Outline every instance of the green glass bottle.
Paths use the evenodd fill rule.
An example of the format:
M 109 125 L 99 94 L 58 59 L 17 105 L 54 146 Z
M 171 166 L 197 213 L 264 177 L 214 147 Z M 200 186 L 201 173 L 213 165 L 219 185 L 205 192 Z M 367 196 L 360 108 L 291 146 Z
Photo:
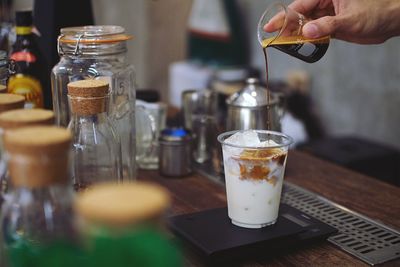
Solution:
M 162 187 L 146 183 L 137 182 L 120 184 L 107 183 L 94 185 L 91 189 L 78 195 L 75 206 L 75 210 L 79 221 L 84 253 L 86 258 L 85 267 L 118 267 L 135 266 L 158 267 L 177 267 L 182 266 L 181 256 L 177 248 L 166 236 L 161 229 L 162 221 L 162 216 L 169 205 L 169 196 Z

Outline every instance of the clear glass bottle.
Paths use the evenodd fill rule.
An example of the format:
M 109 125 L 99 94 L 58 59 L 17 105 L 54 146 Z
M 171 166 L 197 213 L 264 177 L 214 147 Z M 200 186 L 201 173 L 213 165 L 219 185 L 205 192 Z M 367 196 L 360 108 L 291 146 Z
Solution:
M 109 84 L 103 80 L 81 80 L 68 84 L 68 95 L 71 113 L 71 120 L 68 127 L 73 133 L 73 140 L 72 144 L 73 150 L 73 159 L 72 176 L 74 187 L 78 191 L 84 189 L 94 183 L 105 181 L 122 181 L 123 176 L 122 172 L 120 139 L 114 128 L 107 114 L 109 99 Z
M 70 265 L 75 254 L 73 239 L 75 235 L 71 213 L 73 192 L 69 184 L 68 166 L 71 137 L 71 132 L 65 129 L 53 126 L 37 126 L 33 127 L 26 127 L 5 132 L 4 142 L 8 157 L 8 164 L 14 189 L 5 199 L 1 216 L 0 244 L 2 253 L 0 260 L 0 266 L 20 267 L 25 266 L 39 266 L 43 267 L 52 266 L 55 257 L 61 257 L 55 252 L 62 247 L 64 259 L 70 258 Z M 66 266 L 61 260 L 59 266 Z
M 74 207 L 77 219 L 80 223 L 78 228 L 82 238 L 85 242 L 83 250 L 87 256 L 87 267 L 118 267 L 135 266 L 158 267 L 177 267 L 182 266 L 181 256 L 177 248 L 166 236 L 162 229 L 162 220 L 170 203 L 170 199 L 166 190 L 157 185 L 140 182 L 118 184 L 106 183 L 93 186 L 90 190 L 84 192 L 77 197 Z
M 53 108 L 55 112 L 57 125 L 67 126 L 70 118 L 70 110 L 68 105 L 67 90 L 67 84 L 72 81 L 87 79 L 105 79 L 109 81 L 110 87 L 110 106 L 109 115 L 113 122 L 116 130 L 121 138 L 123 161 L 123 168 L 124 176 L 128 179 L 134 179 L 136 176 L 135 153 L 135 98 L 134 67 L 126 62 L 126 42 L 132 37 L 124 33 L 124 28 L 117 26 L 84 26 L 82 27 L 63 28 L 58 39 L 58 49 L 60 57 L 60 62 L 53 68 L 51 77 L 53 98 Z
M 21 109 L 16 109 L 7 111 L 0 113 L 0 197 L 8 191 L 10 186 L 9 181 L 7 164 L 5 158 L 3 157 L 4 153 L 3 146 L 3 138 L 4 132 L 9 130 L 28 126 L 39 125 L 50 125 L 54 124 L 54 112 L 49 110 L 39 109 L 22 109 L 23 103 L 22 101 Z

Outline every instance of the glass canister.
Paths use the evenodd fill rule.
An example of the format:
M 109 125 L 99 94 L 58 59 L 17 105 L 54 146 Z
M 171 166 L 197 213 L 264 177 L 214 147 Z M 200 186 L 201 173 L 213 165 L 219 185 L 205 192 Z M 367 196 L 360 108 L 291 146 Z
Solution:
M 110 105 L 109 116 L 115 125 L 116 130 L 121 139 L 124 178 L 134 179 L 136 175 L 135 154 L 135 85 L 134 67 L 126 62 L 126 51 L 127 53 L 126 41 L 132 38 L 126 34 L 124 28 L 117 26 L 84 26 L 79 27 L 62 28 L 58 41 L 58 50 L 60 57 L 60 62 L 53 68 L 51 76 L 53 100 L 53 107 L 56 117 L 56 124 L 62 126 L 67 126 L 70 119 L 70 110 L 68 106 L 67 88 L 67 84 L 72 81 L 88 79 L 104 79 L 108 81 L 110 85 Z
M 10 74 L 14 73 L 14 66 L 15 66 L 13 61 L 9 61 L 7 57 L 7 53 L 4 51 L 0 50 L 0 93 L 6 93 L 7 91 L 7 82 Z

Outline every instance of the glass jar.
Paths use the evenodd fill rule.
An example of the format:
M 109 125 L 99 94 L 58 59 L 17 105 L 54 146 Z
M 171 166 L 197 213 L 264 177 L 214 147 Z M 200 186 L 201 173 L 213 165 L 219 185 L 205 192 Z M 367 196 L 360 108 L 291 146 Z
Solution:
M 10 62 L 7 57 L 7 53 L 4 51 L 0 50 L 0 93 L 3 93 L 7 92 L 7 82 L 10 74 L 14 73 L 14 62 L 12 61 Z
M 106 183 L 95 185 L 89 190 L 79 194 L 75 201 L 74 207 L 77 218 L 78 228 L 81 234 L 84 254 L 86 255 L 88 267 L 116 267 L 135 266 L 158 267 L 182 267 L 181 256 L 177 248 L 168 238 L 162 229 L 163 218 L 170 203 L 170 197 L 166 190 L 157 185 L 141 182 L 130 183 L 118 184 Z
M 69 185 L 68 166 L 69 151 L 71 139 L 71 134 L 67 129 L 51 126 L 37 126 L 33 127 L 26 127 L 5 132 L 4 142 L 7 153 L 11 180 L 15 188 L 5 199 L 1 216 L 1 226 L 0 245 L 2 253 L 0 261 L 0 266 L 9 266 L 1 260 L 6 260 L 10 267 L 36 266 L 47 267 L 54 266 L 54 262 L 58 262 L 56 266 L 77 266 L 71 261 L 75 254 L 75 244 L 73 239 L 75 234 L 71 212 L 73 193 Z M 61 249 L 62 253 L 58 253 Z
M 0 113 L 0 197 L 7 192 L 10 186 L 8 174 L 8 170 L 6 162 L 4 155 L 3 140 L 4 132 L 9 130 L 28 126 L 37 125 L 49 125 L 54 124 L 54 114 L 51 110 L 37 109 L 22 109 L 24 102 L 24 97 L 19 95 L 11 95 L 16 96 L 22 100 L 19 104 L 21 109 L 16 109 L 7 111 Z M 0 99 L 4 96 L 10 95 L 8 94 L 1 94 Z
M 73 157 L 72 172 L 72 179 L 76 190 L 82 190 L 94 183 L 108 181 L 122 181 L 121 148 L 120 139 L 107 115 L 109 99 L 109 86 L 106 81 L 98 80 L 83 80 L 79 81 L 68 83 L 68 93 L 71 115 L 71 120 L 68 126 L 73 135 L 72 148 Z
M 58 39 L 58 50 L 60 57 L 60 62 L 53 68 L 51 76 L 53 100 L 53 108 L 55 112 L 57 125 L 67 126 L 70 119 L 70 110 L 68 105 L 67 90 L 67 84 L 72 81 L 87 79 L 104 79 L 108 81 L 110 85 L 110 106 L 109 115 L 121 140 L 122 148 L 123 167 L 124 177 L 131 179 L 136 178 L 135 151 L 136 140 L 135 137 L 135 98 L 134 67 L 126 62 L 126 41 L 132 37 L 125 34 L 124 28 L 117 26 L 84 26 L 82 27 L 73 27 L 61 29 L 61 33 Z

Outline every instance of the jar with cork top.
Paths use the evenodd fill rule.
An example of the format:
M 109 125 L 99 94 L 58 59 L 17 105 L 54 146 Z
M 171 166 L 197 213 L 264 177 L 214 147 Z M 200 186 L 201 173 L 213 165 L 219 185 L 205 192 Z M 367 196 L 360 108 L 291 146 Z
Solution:
M 6 94 L 0 94 L 0 113 L 11 110 L 15 109 L 19 109 L 24 107 L 25 100 L 24 96 L 12 94 L 4 93 Z
M 182 266 L 180 253 L 173 243 L 168 240 L 162 229 L 162 220 L 170 203 L 170 197 L 165 189 L 157 185 L 141 182 L 118 184 L 107 183 L 95 185 L 89 190 L 79 194 L 74 204 L 74 209 L 78 222 L 78 230 L 82 238 L 83 250 L 87 254 L 88 267 L 116 267 L 135 266 L 158 267 L 177 267 Z
M 8 173 L 6 161 L 4 157 L 3 137 L 4 132 L 9 130 L 28 126 L 39 125 L 50 125 L 54 124 L 54 112 L 49 110 L 39 109 L 14 109 L 16 110 L 11 110 L 0 113 L 0 186 L 0 196 L 7 192 L 10 186 L 7 171 Z
M 124 27 L 109 25 L 104 25 L 100 26 L 86 26 L 62 28 L 58 40 L 58 52 L 60 56 L 60 61 L 52 70 L 51 78 L 53 99 L 53 106 L 56 116 L 56 125 L 67 126 L 69 122 L 71 111 L 68 105 L 67 88 L 67 83 L 79 80 L 92 79 L 96 80 L 101 79 L 108 81 L 110 86 L 110 106 L 109 115 L 115 125 L 115 129 L 120 137 L 122 145 L 123 165 L 123 169 L 127 179 L 132 179 L 136 178 L 135 151 L 136 142 L 135 135 L 135 73 L 133 65 L 129 64 L 126 57 L 127 47 L 127 41 L 133 37 L 125 33 Z
M 123 180 L 120 138 L 107 114 L 109 103 L 109 83 L 103 80 L 80 80 L 68 84 L 68 95 L 71 113 L 71 120 L 68 127 L 72 132 L 73 136 L 72 147 L 73 152 L 72 177 L 75 189 L 79 191 L 86 188 L 92 184 L 103 181 L 112 181 L 119 182 Z
M 66 129 L 53 126 L 33 126 L 7 131 L 4 137 L 4 144 L 7 152 L 10 175 L 14 189 L 7 197 L 3 205 L 3 210 L 1 216 L 1 228 L 0 243 L 2 247 L 2 259 L 7 261 L 0 266 L 7 264 L 12 267 L 27 266 L 39 266 L 43 267 L 55 266 L 51 263 L 58 262 L 56 266 L 68 266 L 65 261 L 56 261 L 56 257 L 62 257 L 72 266 L 77 266 L 72 263 L 75 245 L 73 239 L 75 235 L 71 213 L 71 208 L 73 192 L 69 184 L 68 170 L 71 139 L 71 133 Z M 63 254 L 57 253 L 61 247 Z

